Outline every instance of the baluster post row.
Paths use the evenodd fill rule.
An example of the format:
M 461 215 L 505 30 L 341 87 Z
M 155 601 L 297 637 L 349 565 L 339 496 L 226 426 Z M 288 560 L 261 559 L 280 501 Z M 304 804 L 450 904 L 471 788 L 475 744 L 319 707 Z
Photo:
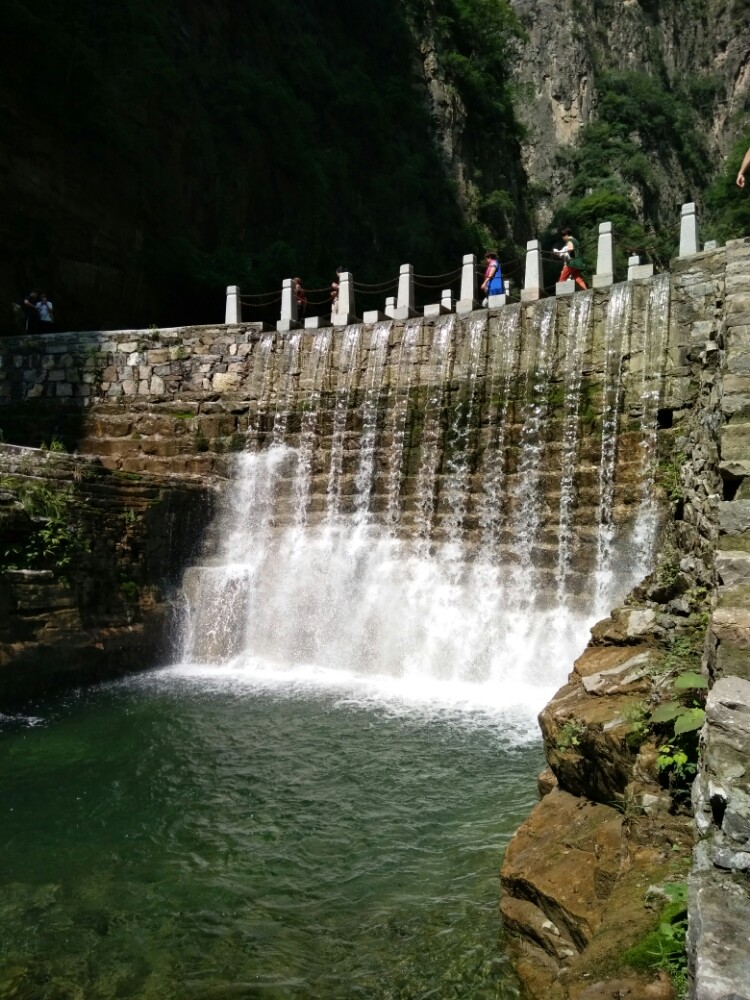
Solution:
M 434 317 L 455 311 L 464 314 L 479 308 L 478 292 L 477 258 L 476 254 L 466 254 L 462 261 L 459 298 L 455 302 L 451 289 L 442 290 L 440 302 L 425 306 L 423 312 L 425 317 Z M 372 323 L 386 319 L 403 320 L 416 316 L 413 265 L 405 264 L 400 267 L 397 296 L 385 298 L 384 312 L 373 310 L 363 313 L 363 322 Z M 339 290 L 329 320 L 318 316 L 304 318 L 305 328 L 317 328 L 327 325 L 342 326 L 359 321 L 355 308 L 354 281 L 351 271 L 339 274 Z M 541 242 L 535 238 L 527 243 L 524 284 L 520 292 L 521 302 L 531 302 L 545 297 Z M 596 271 L 592 280 L 592 288 L 603 288 L 614 284 L 614 233 L 612 222 L 602 222 L 599 227 Z M 699 229 L 695 202 L 681 205 L 679 259 L 700 253 Z M 301 326 L 293 279 L 284 279 L 282 284 L 281 317 L 276 327 L 281 333 Z M 225 324 L 234 325 L 242 322 L 240 287 L 231 284 L 226 290 Z M 640 256 L 633 254 L 628 259 L 628 281 L 652 277 L 654 264 L 641 262 Z M 556 283 L 556 295 L 570 295 L 576 288 L 573 280 Z M 484 303 L 490 308 L 505 306 L 507 295 L 488 296 Z M 705 244 L 706 251 L 717 249 L 716 240 Z M 506 293 L 510 282 L 505 281 Z

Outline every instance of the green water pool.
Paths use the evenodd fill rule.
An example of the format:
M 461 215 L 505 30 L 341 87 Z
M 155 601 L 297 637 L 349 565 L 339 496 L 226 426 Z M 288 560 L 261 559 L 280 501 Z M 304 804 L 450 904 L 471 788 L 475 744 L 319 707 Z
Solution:
M 267 689 L 206 683 L 171 669 L 35 705 L 26 716 L 0 717 L 0 997 L 24 1000 L 170 1000 L 251 997 L 300 1000 L 455 998 L 504 1000 L 518 995 L 504 952 L 499 914 L 499 868 L 505 844 L 536 800 L 535 776 L 543 764 L 539 739 L 508 717 L 365 703 L 331 690 Z

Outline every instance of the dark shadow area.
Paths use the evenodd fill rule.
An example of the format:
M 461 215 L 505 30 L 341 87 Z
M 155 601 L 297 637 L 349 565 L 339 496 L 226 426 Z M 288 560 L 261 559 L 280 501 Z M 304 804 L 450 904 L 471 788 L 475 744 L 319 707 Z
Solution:
M 5 26 L 0 41 L 0 104 L 13 112 L 0 115 L 0 197 L 6 209 L 0 219 L 0 302 L 16 302 L 33 289 L 49 293 L 59 329 L 82 330 L 212 323 L 223 320 L 225 285 L 238 284 L 244 293 L 279 293 L 282 279 L 299 273 L 307 288 L 327 288 L 340 264 L 367 284 L 396 278 L 401 263 L 413 262 L 418 273 L 438 275 L 460 267 L 462 253 L 481 251 L 485 231 L 466 224 L 429 115 L 426 86 L 414 72 L 419 50 L 404 13 L 416 16 L 422 8 L 395 0 L 374 0 L 342 12 L 331 0 L 248 5 L 236 0 L 221 0 L 212 7 L 161 0 L 126 0 L 114 5 L 92 5 L 85 0 L 20 0 L 4 7 Z M 447 18 L 448 44 L 470 69 L 453 75 L 475 112 L 467 126 L 465 158 L 477 166 L 477 183 L 498 197 L 486 199 L 486 222 L 504 237 L 521 228 L 523 178 L 507 74 L 501 78 L 503 34 L 489 46 L 485 26 Z M 245 321 L 277 319 L 260 304 L 246 307 Z M 9 307 L 0 307 L 1 329 L 12 327 Z

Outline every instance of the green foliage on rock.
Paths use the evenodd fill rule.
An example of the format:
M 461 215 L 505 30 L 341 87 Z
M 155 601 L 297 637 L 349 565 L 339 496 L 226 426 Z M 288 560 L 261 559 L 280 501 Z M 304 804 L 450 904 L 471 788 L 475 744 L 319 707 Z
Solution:
M 663 884 L 661 890 L 668 901 L 659 914 L 657 926 L 638 944 L 624 954 L 624 964 L 638 970 L 664 970 L 669 974 L 677 997 L 682 998 L 686 996 L 688 986 L 686 949 L 688 888 L 685 882 Z
M 637 254 L 664 268 L 677 249 L 679 201 L 696 198 L 707 185 L 713 171 L 699 117 L 700 108 L 690 95 L 696 93 L 702 107 L 718 86 L 715 81 L 703 79 L 688 80 L 673 88 L 660 76 L 627 71 L 602 72 L 596 80 L 599 97 L 596 120 L 583 128 L 577 145 L 561 150 L 557 157 L 560 169 L 568 174 L 570 198 L 555 211 L 549 239 L 565 223 L 573 225 L 582 245 L 583 256 L 591 272 L 595 271 L 598 223 L 611 220 L 615 231 L 616 277 L 624 278 L 628 255 Z M 666 165 L 678 165 L 689 186 L 668 204 L 662 204 L 663 170 Z
M 8 484 L 16 493 L 30 519 L 32 529 L 23 540 L 12 545 L 4 551 L 3 569 L 51 569 L 60 574 L 67 574 L 82 554 L 90 551 L 91 541 L 83 527 L 75 499 L 72 486 L 57 488 L 46 483 L 36 483 L 24 481 L 17 483 L 11 480 Z

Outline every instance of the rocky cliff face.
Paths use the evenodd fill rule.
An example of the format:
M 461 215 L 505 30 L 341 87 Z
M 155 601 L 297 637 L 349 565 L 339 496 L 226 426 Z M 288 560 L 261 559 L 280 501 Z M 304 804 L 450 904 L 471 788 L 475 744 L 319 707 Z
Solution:
M 719 0 L 589 0 L 510 0 L 525 30 L 527 38 L 517 46 L 515 76 L 525 100 L 518 101 L 517 109 L 529 133 L 523 148 L 523 161 L 529 180 L 548 192 L 539 202 L 540 223 L 546 224 L 556 202 L 566 193 L 570 178 L 554 159 L 561 148 L 575 143 L 584 127 L 596 119 L 601 96 L 600 81 L 605 73 L 628 71 L 656 77 L 667 90 L 686 80 L 711 93 L 701 115 L 710 156 L 717 166 L 746 123 L 750 77 L 750 50 L 747 42 L 750 20 L 747 5 Z M 676 205 L 690 197 L 700 198 L 700 191 L 693 190 L 675 150 L 665 146 L 652 159 L 662 189 L 670 192 L 669 202 Z

